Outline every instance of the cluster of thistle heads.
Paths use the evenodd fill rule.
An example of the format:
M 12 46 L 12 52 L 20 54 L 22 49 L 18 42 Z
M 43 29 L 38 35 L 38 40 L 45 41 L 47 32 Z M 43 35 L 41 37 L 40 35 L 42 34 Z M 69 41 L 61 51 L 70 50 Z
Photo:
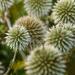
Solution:
M 26 70 L 27 75 L 64 75 L 66 67 L 65 62 L 66 64 L 66 61 L 63 56 L 64 54 L 68 54 L 74 46 L 75 44 L 75 1 L 73 0 L 57 0 L 57 4 L 56 2 L 53 6 L 53 0 L 24 0 L 24 7 L 26 10 L 28 14 L 27 16 L 24 16 L 18 19 L 13 26 L 9 29 L 6 37 L 6 41 L 7 45 L 15 51 L 16 50 L 25 50 L 25 48 L 27 48 L 31 51 L 28 57 L 27 56 L 26 64 L 27 64 L 25 68 Z M 44 16 L 48 16 L 48 14 L 51 10 L 52 11 L 51 15 L 54 22 L 55 26 L 48 28 L 48 26 L 44 24 L 42 20 L 40 18 Z M 14 0 L 0 0 L 0 10 L 4 11 L 10 7 L 14 4 Z

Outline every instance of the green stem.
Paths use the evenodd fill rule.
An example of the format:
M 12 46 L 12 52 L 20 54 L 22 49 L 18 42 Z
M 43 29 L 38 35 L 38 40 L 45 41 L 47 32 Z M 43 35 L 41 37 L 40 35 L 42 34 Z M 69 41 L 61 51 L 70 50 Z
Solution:
M 23 51 L 21 50 L 19 50 L 20 53 L 24 61 L 26 58 L 26 57 Z
M 17 50 L 16 50 L 13 57 L 12 61 L 11 61 L 7 70 L 4 75 L 8 75 L 8 74 L 10 71 L 15 61 L 17 53 Z

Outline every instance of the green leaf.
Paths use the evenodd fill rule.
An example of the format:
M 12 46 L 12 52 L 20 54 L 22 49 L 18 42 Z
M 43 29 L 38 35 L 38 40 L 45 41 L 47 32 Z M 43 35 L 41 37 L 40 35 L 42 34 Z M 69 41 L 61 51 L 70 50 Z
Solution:
M 26 12 L 25 10 L 23 1 L 21 1 L 19 2 L 14 4 L 14 7 L 13 5 L 9 11 L 10 13 L 10 18 L 12 22 L 12 24 L 20 17 L 28 14 Z

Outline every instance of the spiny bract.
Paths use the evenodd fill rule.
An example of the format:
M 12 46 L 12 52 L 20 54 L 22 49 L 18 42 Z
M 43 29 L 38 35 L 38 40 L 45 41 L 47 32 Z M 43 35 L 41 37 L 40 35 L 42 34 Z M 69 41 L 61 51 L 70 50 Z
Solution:
M 26 61 L 27 66 L 25 67 L 27 75 L 64 75 L 66 66 L 65 65 L 65 61 L 62 55 L 62 53 L 52 46 L 46 46 L 43 48 L 44 47 L 39 47 L 32 51 L 28 58 L 27 59 L 27 63 Z
M 52 27 L 49 32 L 48 31 L 47 37 L 45 41 L 48 43 L 46 44 L 51 44 L 58 48 L 61 52 L 65 53 L 69 52 L 70 49 L 74 46 L 75 42 L 75 36 L 71 30 L 72 29 L 68 29 L 68 26 L 64 26 L 68 24 L 63 25 L 63 26 L 60 24 L 57 25 Z
M 0 0 L 0 10 L 2 11 L 6 11 L 7 10 L 13 5 L 14 1 L 15 0 Z
M 24 50 L 26 48 L 24 47 L 28 47 L 27 46 L 31 40 L 31 39 L 27 30 L 22 26 L 14 25 L 8 32 L 6 38 L 6 42 L 8 46 L 14 50 L 17 50 L 15 49 L 20 50 Z
M 52 7 L 52 0 L 25 0 L 25 7 L 28 13 L 33 16 L 40 17 L 48 14 L 49 10 L 50 11 Z
M 3 67 L 1 60 L 0 62 L 0 75 L 4 75 L 3 74 L 5 70 L 4 65 Z
M 59 0 L 54 7 L 53 12 L 53 16 L 55 23 L 60 23 L 58 22 L 67 23 L 69 22 L 70 23 L 75 23 L 75 1 L 73 0 Z
M 15 25 L 16 24 L 17 24 L 21 26 L 24 26 L 28 31 L 31 37 L 31 42 L 32 46 L 35 46 L 41 44 L 43 41 L 44 36 L 45 38 L 46 29 L 43 23 L 39 20 L 35 18 L 27 16 L 25 16 L 20 18 L 16 21 Z

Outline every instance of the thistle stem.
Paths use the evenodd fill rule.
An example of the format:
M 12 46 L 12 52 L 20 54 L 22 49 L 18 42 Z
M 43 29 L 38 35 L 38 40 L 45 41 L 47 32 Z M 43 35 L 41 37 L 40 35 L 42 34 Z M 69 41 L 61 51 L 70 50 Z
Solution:
M 12 61 L 11 61 L 7 70 L 4 75 L 8 75 L 8 74 L 10 71 L 15 61 L 17 53 L 17 50 L 16 50 L 13 57 Z
M 8 12 L 6 11 L 4 14 L 5 20 L 7 24 L 9 29 L 12 27 L 11 24 L 10 20 L 8 16 Z

